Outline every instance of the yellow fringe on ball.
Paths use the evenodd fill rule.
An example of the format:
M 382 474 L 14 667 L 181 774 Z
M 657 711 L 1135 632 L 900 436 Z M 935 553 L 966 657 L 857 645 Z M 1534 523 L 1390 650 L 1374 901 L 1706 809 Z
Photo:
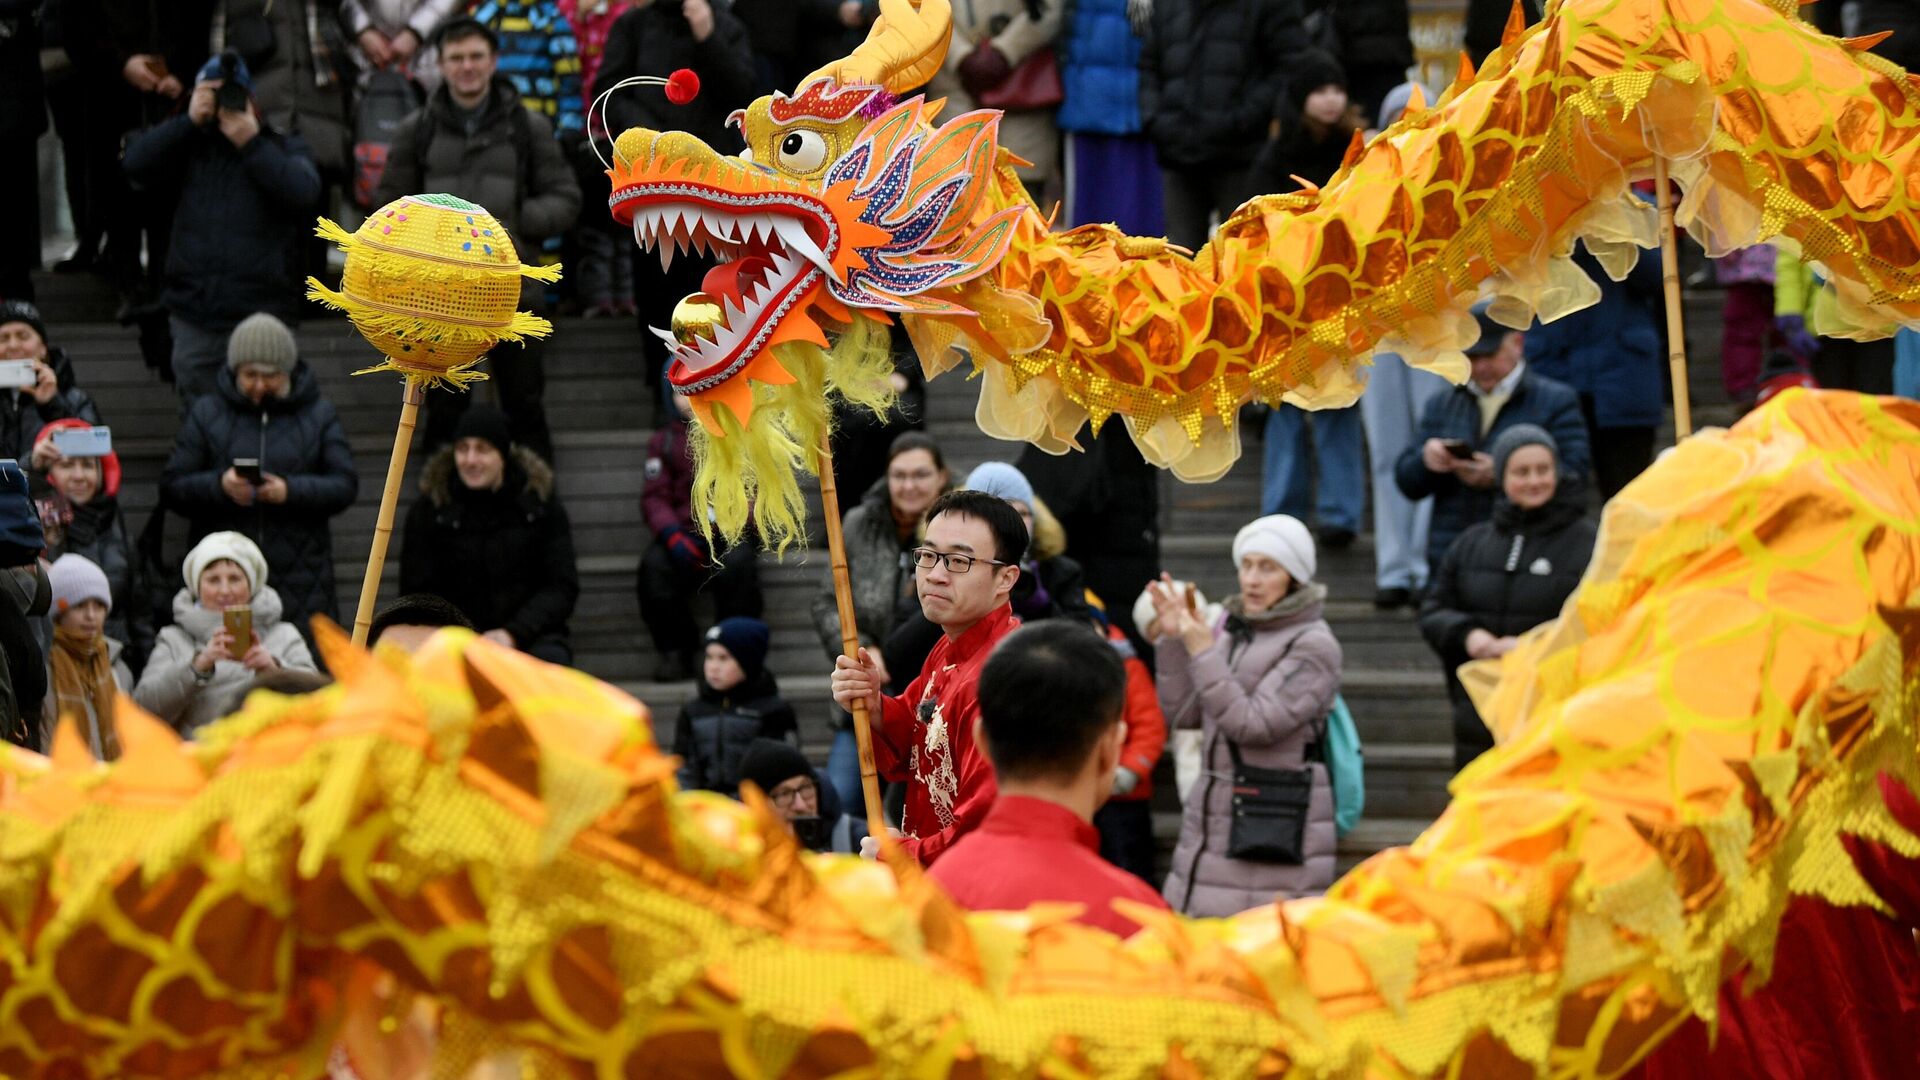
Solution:
M 863 317 L 837 336 L 829 351 L 807 342 L 789 342 L 774 347 L 774 357 L 795 381 L 787 386 L 753 382 L 754 401 L 751 425 L 742 425 L 729 407 L 715 403 L 711 412 L 722 434 L 713 437 L 698 423 L 688 424 L 695 467 L 692 503 L 704 534 L 738 544 L 750 522 L 762 546 L 777 552 L 806 537 L 807 502 L 799 484 L 800 470 L 819 475 L 819 449 L 833 422 L 828 390 L 852 404 L 884 416 L 895 403 L 887 328 Z
M 354 376 L 385 372 L 397 372 L 427 388 L 439 388 L 455 391 L 463 391 L 473 384 L 490 378 L 488 373 L 478 370 L 477 365 L 485 356 L 453 368 L 441 370 L 426 370 L 415 366 L 399 364 L 389 359 L 382 363 L 352 372 Z

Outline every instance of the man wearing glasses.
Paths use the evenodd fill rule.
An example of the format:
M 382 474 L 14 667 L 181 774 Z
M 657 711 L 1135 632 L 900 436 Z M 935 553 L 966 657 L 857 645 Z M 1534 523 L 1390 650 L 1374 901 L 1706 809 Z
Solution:
M 916 588 L 923 614 L 944 632 L 917 676 L 899 697 L 883 697 L 877 665 L 864 647 L 857 657 L 839 656 L 831 682 L 835 700 L 848 710 L 863 699 L 874 724 L 874 752 L 880 776 L 907 784 L 901 827 L 902 846 L 923 865 L 930 865 L 956 840 L 983 821 L 996 793 L 992 766 L 973 738 L 979 672 L 994 644 L 1019 625 L 1006 602 L 1028 544 L 1027 526 L 1006 500 L 965 489 L 944 494 L 930 508 L 924 544 L 912 552 Z M 862 854 L 873 855 L 877 849 L 875 837 L 862 841 Z

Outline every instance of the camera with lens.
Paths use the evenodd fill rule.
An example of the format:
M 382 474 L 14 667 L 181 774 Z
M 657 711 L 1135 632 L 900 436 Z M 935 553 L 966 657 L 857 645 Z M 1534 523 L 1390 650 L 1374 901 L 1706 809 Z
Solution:
M 244 111 L 249 107 L 249 95 L 246 87 L 239 83 L 237 76 L 242 61 L 236 51 L 229 49 L 222 52 L 219 57 L 218 77 L 223 82 L 215 91 L 216 108 L 223 110 Z

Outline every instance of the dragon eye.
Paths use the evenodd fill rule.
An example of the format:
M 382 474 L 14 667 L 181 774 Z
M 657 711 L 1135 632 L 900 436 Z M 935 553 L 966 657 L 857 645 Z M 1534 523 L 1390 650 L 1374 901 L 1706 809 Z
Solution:
M 794 130 L 785 135 L 778 146 L 777 161 L 781 168 L 796 173 L 810 173 L 824 164 L 827 150 L 825 140 L 816 132 L 804 130 Z

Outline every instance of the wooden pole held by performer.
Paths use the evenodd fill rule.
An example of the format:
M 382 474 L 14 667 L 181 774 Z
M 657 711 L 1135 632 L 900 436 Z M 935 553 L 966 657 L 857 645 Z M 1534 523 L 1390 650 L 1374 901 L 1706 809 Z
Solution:
M 419 381 L 408 377 L 404 383 L 403 404 L 378 513 L 367 566 L 353 628 L 352 641 L 355 646 L 366 647 L 392 530 L 398 498 L 420 407 L 424 399 L 424 389 Z
M 1656 152 L 1654 158 L 1669 358 L 1676 442 L 1691 435 L 1690 394 L 1686 361 L 1681 292 L 1679 279 L 1677 240 L 1674 223 L 1674 211 L 1665 157 Z
M 831 570 L 844 654 L 857 660 L 860 648 L 856 623 L 829 436 L 823 434 L 819 448 L 819 478 L 829 549 Z M 851 710 L 858 749 L 859 764 L 869 832 L 878 843 L 887 836 L 873 747 L 872 720 L 868 715 L 864 701 L 855 702 Z

